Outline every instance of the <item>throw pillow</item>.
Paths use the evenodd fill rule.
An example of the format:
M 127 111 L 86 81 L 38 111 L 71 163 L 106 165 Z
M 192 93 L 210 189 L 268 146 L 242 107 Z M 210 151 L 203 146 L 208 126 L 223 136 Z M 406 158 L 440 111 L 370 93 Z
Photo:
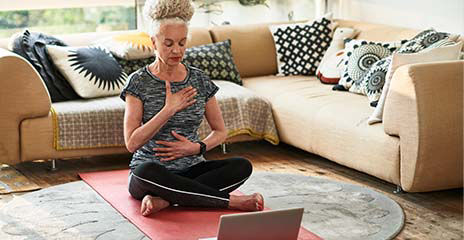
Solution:
M 78 95 L 84 98 L 90 98 L 114 95 L 118 95 L 126 81 L 127 75 L 123 71 L 121 67 L 109 51 L 101 47 L 63 47 L 47 45 L 47 49 L 55 65 L 66 78 Z
M 231 40 L 225 40 L 227 41 L 220 42 L 197 46 L 186 49 L 183 60 L 184 63 L 198 68 L 204 71 L 211 79 L 216 80 L 225 80 L 233 82 L 242 85 L 242 82 L 237 68 L 234 62 L 231 49 Z
M 343 72 L 338 85 L 332 89 L 344 89 L 356 93 L 361 93 L 361 82 L 362 78 L 372 65 L 379 60 L 389 56 L 396 49 L 401 46 L 401 42 L 375 42 L 363 40 L 358 40 L 348 39 L 345 48 L 345 56 L 343 62 Z
M 122 68 L 124 73 L 126 73 L 128 76 L 139 69 L 144 67 L 152 63 L 156 60 L 156 56 L 151 57 L 142 59 L 129 60 L 123 59 L 116 57 L 115 58 L 118 62 Z
M 376 62 L 366 73 L 363 77 L 361 81 L 361 93 L 367 96 L 370 102 L 370 106 L 375 107 L 377 104 L 381 94 L 384 85 L 387 72 L 390 66 L 392 59 L 392 55 Z
M 429 29 L 421 32 L 405 43 L 397 50 L 397 53 L 416 53 L 442 40 L 448 39 L 452 41 L 457 41 L 460 35 L 456 35 L 443 32 L 438 32 L 433 29 Z
M 427 49 L 421 52 L 417 53 L 410 54 L 400 53 L 393 53 L 390 68 L 389 68 L 385 78 L 385 84 L 377 105 L 374 111 L 368 120 L 368 124 L 373 124 L 378 122 L 382 122 L 382 118 L 385 101 L 388 93 L 389 88 L 394 72 L 400 67 L 404 65 L 418 63 L 422 63 L 438 61 L 455 60 L 459 59 L 460 52 L 462 47 L 462 41 L 453 45 L 436 48 Z
M 367 96 L 369 100 L 372 107 L 376 107 L 377 104 L 382 92 L 386 77 L 391 61 L 391 56 L 375 63 L 363 77 L 361 81 L 361 93 Z M 424 51 L 429 49 L 441 47 L 455 44 L 455 42 L 447 38 L 445 38 L 427 46 L 427 47 L 419 52 Z
M 28 29 L 16 34 L 12 38 L 11 46 L 12 51 L 28 60 L 37 71 L 41 77 L 49 93 L 52 102 L 57 102 L 78 99 L 80 98 L 69 84 L 65 78 L 53 64 L 49 57 L 49 55 L 46 50 L 46 45 L 66 46 L 66 44 L 57 38 L 41 33 L 30 32 Z
M 150 37 L 147 33 L 143 32 L 139 32 L 135 33 L 129 33 L 117 35 L 105 38 L 94 42 L 92 45 L 97 46 L 101 46 L 107 48 L 113 55 L 123 59 L 129 60 L 140 59 L 148 58 L 154 56 L 154 47 L 152 41 Z
M 332 22 L 330 17 L 322 17 L 311 22 L 300 24 L 272 25 L 269 27 L 275 43 L 278 69 L 278 75 L 282 75 L 286 76 L 291 75 L 315 75 L 316 70 L 332 40 Z
M 344 54 L 344 40 L 347 38 L 353 38 L 359 32 L 354 29 L 350 28 L 337 28 L 334 33 L 333 39 L 329 47 L 325 53 L 316 71 L 316 75 L 319 80 L 323 83 L 331 84 L 335 84 L 339 82 L 340 76 L 340 69 Z

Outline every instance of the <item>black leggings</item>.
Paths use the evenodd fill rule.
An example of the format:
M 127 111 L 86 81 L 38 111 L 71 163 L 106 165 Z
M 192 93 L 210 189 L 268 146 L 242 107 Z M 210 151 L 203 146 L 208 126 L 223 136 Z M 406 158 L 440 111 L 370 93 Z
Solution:
M 185 171 L 178 173 L 171 172 L 161 165 L 153 162 L 148 162 L 138 165 L 131 173 L 129 179 L 129 192 L 135 199 L 142 200 L 145 195 L 158 196 L 172 204 L 176 204 L 185 207 L 199 207 L 222 208 L 227 208 L 229 204 L 230 193 L 241 185 L 248 179 L 252 172 L 252 164 L 245 158 L 236 157 L 222 160 L 211 160 L 199 163 L 189 168 Z

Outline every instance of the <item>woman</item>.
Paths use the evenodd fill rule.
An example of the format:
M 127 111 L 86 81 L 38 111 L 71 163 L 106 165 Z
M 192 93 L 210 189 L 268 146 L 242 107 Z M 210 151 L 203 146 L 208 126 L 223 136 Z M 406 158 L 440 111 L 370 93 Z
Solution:
M 233 158 L 222 160 L 206 161 L 202 155 L 225 140 L 227 133 L 219 106 L 214 96 L 218 88 L 201 70 L 181 63 L 186 47 L 188 32 L 188 23 L 194 12 L 189 0 L 161 0 L 159 1 L 147 1 L 143 12 L 150 18 L 152 39 L 157 58 L 153 63 L 131 74 L 127 83 L 121 94 L 121 98 L 126 101 L 124 121 L 124 136 L 127 149 L 134 154 L 130 165 L 129 192 L 135 199 L 142 200 L 141 213 L 144 217 L 172 205 L 191 207 L 203 207 L 228 208 L 249 211 L 259 211 L 263 209 L 263 196 L 258 193 L 242 196 L 237 196 L 228 194 L 243 184 L 251 174 L 252 167 L 249 161 L 243 158 Z M 197 131 L 204 115 L 213 132 L 200 142 Z

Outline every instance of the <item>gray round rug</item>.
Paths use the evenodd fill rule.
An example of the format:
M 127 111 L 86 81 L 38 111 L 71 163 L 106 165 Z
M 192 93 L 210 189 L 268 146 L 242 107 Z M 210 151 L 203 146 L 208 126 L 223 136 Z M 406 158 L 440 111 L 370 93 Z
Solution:
M 17 196 L 0 209 L 0 239 L 17 240 L 39 240 L 58 239 L 62 240 L 75 239 L 111 240 L 114 239 L 149 239 L 137 228 L 122 216 L 97 193 L 83 181 L 79 181 L 55 186 L 34 192 L 28 193 L 21 196 Z
M 274 209 L 278 209 L 294 207 L 305 207 L 302 224 L 308 230 L 325 239 L 354 239 L 358 240 L 391 239 L 399 233 L 404 223 L 404 216 L 402 208 L 393 200 L 382 194 L 361 186 L 328 180 L 326 179 L 294 174 L 283 174 L 268 172 L 255 172 L 240 189 L 241 192 L 249 194 L 255 192 L 259 192 L 265 197 L 265 206 Z
M 302 225 L 312 232 L 325 239 L 392 239 L 401 229 L 404 222 L 404 216 L 401 207 L 395 202 L 386 196 L 364 187 L 307 176 L 291 174 L 283 174 L 268 172 L 255 172 L 239 190 L 244 193 L 260 192 L 264 195 L 266 208 L 279 209 L 293 207 L 305 207 Z M 48 188 L 18 196 L 13 199 L 0 209 L 0 239 L 130 239 L 148 239 L 145 235 L 121 215 L 83 181 L 78 181 Z

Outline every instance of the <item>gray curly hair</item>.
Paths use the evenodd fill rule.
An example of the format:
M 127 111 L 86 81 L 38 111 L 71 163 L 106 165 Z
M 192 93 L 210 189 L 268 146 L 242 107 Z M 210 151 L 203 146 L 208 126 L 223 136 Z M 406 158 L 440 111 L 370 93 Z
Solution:
M 143 8 L 143 14 L 145 18 L 148 22 L 148 30 L 149 34 L 153 36 L 159 32 L 160 25 L 163 23 L 183 23 L 188 26 L 189 22 L 194 14 L 194 9 L 192 5 L 191 0 L 146 0 L 145 4 Z

